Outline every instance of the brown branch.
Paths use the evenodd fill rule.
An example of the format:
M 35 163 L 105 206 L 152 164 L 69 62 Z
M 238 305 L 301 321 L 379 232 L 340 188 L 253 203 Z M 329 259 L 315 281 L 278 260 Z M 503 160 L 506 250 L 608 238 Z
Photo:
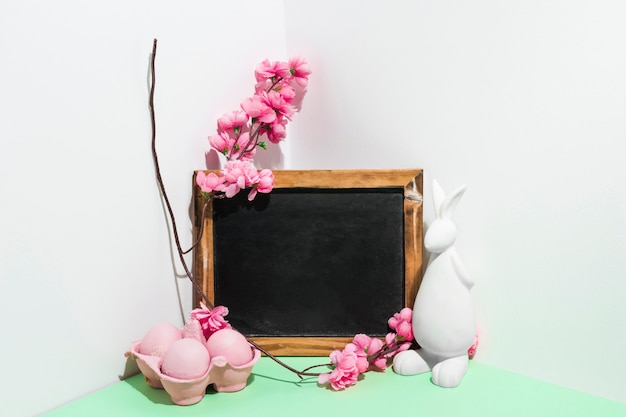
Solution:
M 259 124 L 254 132 L 254 133 L 251 134 L 249 139 L 245 146 L 242 149 L 237 158 L 237 160 L 241 160 L 244 156 L 244 154 L 250 152 L 256 147 L 260 133 L 259 134 L 260 130 L 264 123 L 263 122 L 259 122 Z M 249 146 L 253 143 L 252 147 Z
M 204 224 L 206 216 L 206 212 L 209 206 L 210 200 L 206 199 L 204 204 L 200 221 L 200 228 L 197 239 L 196 240 L 188 250 L 184 251 L 183 250 L 183 254 L 186 254 L 192 251 L 200 242 L 202 238 L 204 231 Z
M 397 350 L 402 346 L 404 342 L 398 343 L 396 341 L 396 344 L 389 347 L 389 346 L 384 349 L 382 349 L 373 355 L 369 356 L 368 357 L 368 362 L 372 362 L 382 356 L 385 356 L 396 351 Z
M 307 368 L 303 371 L 299 371 L 296 369 L 283 362 L 275 356 L 259 345 L 255 342 L 249 339 L 247 339 L 250 344 L 254 347 L 260 351 L 272 360 L 290 371 L 296 374 L 301 380 L 303 376 L 319 376 L 319 373 L 310 373 L 305 371 L 309 371 L 308 370 L 318 366 L 323 366 L 321 365 L 317 365 Z
M 152 131 L 152 152 L 155 168 L 157 181 L 166 205 L 171 222 L 177 250 L 179 257 L 187 276 L 192 283 L 194 287 L 202 297 L 206 306 L 210 309 L 214 309 L 213 305 L 197 283 L 190 271 L 187 265 L 183 255 L 192 250 L 198 243 L 203 233 L 204 218 L 209 204 L 209 200 L 206 201 L 202 213 L 202 226 L 197 240 L 188 251 L 182 251 L 180 243 L 174 214 L 166 192 L 160 171 L 156 149 L 156 121 L 154 105 L 154 94 L 156 81 L 155 74 L 155 61 L 157 45 L 157 39 L 154 39 L 151 60 L 151 83 L 149 103 Z M 315 367 L 310 367 L 303 371 L 299 371 L 283 362 L 255 342 L 246 337 L 247 341 L 253 346 L 275 362 L 294 373 L 300 378 L 304 376 L 319 376 L 319 373 L 310 373 L 306 371 Z M 213 198 L 219 198 L 223 196 L 217 196 Z
M 208 307 L 213 308 L 212 304 L 202 290 L 193 277 L 184 258 L 184 253 L 181 247 L 174 214 L 165 189 L 160 170 L 156 148 L 156 121 L 154 103 L 154 96 L 156 81 L 155 72 L 155 62 L 157 46 L 157 39 L 153 40 L 153 48 L 151 58 L 151 82 L 149 104 L 152 132 L 152 154 L 155 167 L 156 177 L 159 187 L 167 208 L 172 225 L 172 229 L 179 258 L 187 276 L 193 285 L 195 289 L 201 296 Z
M 332 366 L 332 363 L 326 363 L 324 364 L 319 364 L 308 367 L 301 371 L 302 374 L 305 374 L 311 376 L 318 376 L 322 373 L 309 373 L 308 371 L 314 368 L 321 367 L 323 366 L 328 367 Z

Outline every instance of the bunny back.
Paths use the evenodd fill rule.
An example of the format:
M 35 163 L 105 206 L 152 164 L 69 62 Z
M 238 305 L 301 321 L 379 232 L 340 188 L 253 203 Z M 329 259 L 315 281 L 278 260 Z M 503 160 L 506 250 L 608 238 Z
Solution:
M 428 267 L 415 300 L 413 311 L 413 329 L 416 340 L 422 348 L 431 353 L 445 357 L 452 357 L 464 354 L 473 343 L 476 332 L 475 319 L 469 289 L 463 282 L 453 264 L 454 248 L 450 248 L 437 256 Z

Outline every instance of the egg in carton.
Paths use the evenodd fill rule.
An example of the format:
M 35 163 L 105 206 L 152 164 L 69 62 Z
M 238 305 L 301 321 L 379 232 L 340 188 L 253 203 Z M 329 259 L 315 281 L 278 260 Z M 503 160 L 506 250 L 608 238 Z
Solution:
M 260 357 L 260 352 L 251 345 L 242 334 L 233 329 L 222 329 L 215 332 L 205 341 L 198 320 L 190 319 L 182 330 L 168 323 L 161 323 L 152 327 L 142 339 L 133 343 L 126 356 L 135 359 L 149 386 L 156 388 L 164 388 L 176 405 L 189 405 L 197 403 L 204 397 L 207 386 L 212 383 L 217 392 L 234 392 L 245 388 L 253 367 Z

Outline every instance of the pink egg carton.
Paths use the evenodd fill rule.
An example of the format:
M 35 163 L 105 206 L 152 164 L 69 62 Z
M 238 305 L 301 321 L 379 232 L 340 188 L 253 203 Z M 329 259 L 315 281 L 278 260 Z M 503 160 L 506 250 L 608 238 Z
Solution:
M 205 374 L 197 378 L 188 380 L 174 378 L 161 372 L 162 357 L 146 355 L 139 352 L 140 341 L 135 341 L 132 345 L 126 356 L 136 360 L 138 366 L 145 378 L 148 385 L 154 388 L 163 389 L 168 393 L 175 404 L 182 405 L 190 405 L 199 402 L 204 396 L 208 385 L 212 383 L 217 392 L 233 392 L 241 390 L 245 387 L 254 366 L 262 354 L 255 348 L 253 359 L 245 364 L 236 366 L 229 363 L 225 356 L 216 356 L 211 358 L 209 366 Z

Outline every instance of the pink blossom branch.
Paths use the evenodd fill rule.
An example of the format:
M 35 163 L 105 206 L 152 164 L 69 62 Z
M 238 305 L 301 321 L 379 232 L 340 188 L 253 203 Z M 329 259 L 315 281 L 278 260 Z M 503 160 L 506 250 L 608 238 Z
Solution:
M 259 122 L 259 124 L 254 132 L 250 136 L 250 138 L 239 154 L 237 159 L 242 159 L 245 153 L 250 152 L 255 148 L 258 142 L 258 138 L 260 134 L 260 130 L 263 124 L 262 122 Z M 253 144 L 252 148 L 250 145 Z
M 275 88 L 284 78 L 282 77 L 278 77 L 273 83 L 266 91 L 267 92 L 269 92 Z
M 400 349 L 405 342 L 400 342 L 402 343 L 395 343 L 394 345 L 386 347 L 385 349 L 382 349 L 373 355 L 369 356 L 368 355 L 368 360 L 370 363 L 375 360 L 381 357 L 381 356 L 385 356 L 396 351 L 396 350 Z
M 250 152 L 256 147 L 258 143 L 258 139 L 260 135 L 260 131 L 264 124 L 264 123 L 260 121 L 255 131 L 251 133 L 250 138 L 246 144 L 243 148 L 238 157 L 238 159 L 242 159 L 243 155 L 248 152 Z M 284 78 L 280 77 L 265 91 L 269 92 L 279 84 Z M 249 145 L 254 144 L 251 146 Z

